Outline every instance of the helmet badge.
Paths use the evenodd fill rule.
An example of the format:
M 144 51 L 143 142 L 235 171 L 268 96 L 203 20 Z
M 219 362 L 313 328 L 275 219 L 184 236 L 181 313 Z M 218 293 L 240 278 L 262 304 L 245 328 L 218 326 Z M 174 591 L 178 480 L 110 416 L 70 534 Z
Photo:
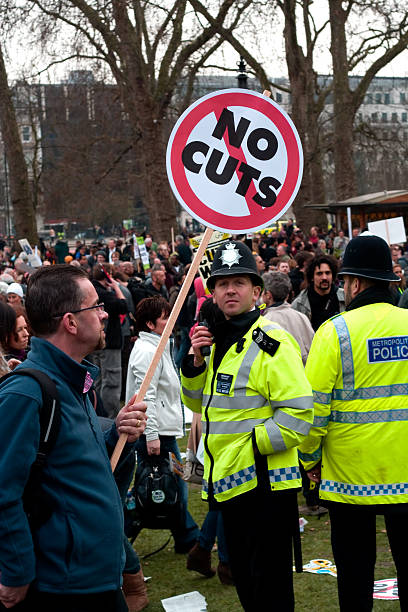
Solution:
M 222 265 L 228 265 L 230 269 L 234 264 L 239 264 L 239 261 L 242 256 L 239 251 L 235 246 L 235 245 L 229 242 L 225 245 L 225 249 L 222 251 L 221 255 Z

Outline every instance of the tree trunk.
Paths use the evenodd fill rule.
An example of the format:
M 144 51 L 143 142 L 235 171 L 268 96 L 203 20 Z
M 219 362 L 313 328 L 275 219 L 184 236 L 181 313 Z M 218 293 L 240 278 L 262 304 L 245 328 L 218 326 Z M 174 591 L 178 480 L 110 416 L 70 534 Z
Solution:
M 32 246 L 38 244 L 38 239 L 35 214 L 30 189 L 27 169 L 11 94 L 8 84 L 8 80 L 2 50 L 0 46 L 0 123 L 9 172 L 9 180 L 11 199 L 13 210 L 15 230 L 17 239 L 26 238 Z
M 293 204 L 297 225 L 306 230 L 314 225 L 324 228 L 327 224 L 327 217 L 322 211 L 305 208 L 305 204 L 321 204 L 325 202 L 325 192 L 320 148 L 318 124 L 319 113 L 316 108 L 315 97 L 315 74 L 313 68 L 313 58 L 311 54 L 305 56 L 302 49 L 297 40 L 297 25 L 295 11 L 296 4 L 294 0 L 285 0 L 281 6 L 285 19 L 284 33 L 287 65 L 292 97 L 292 108 L 291 115 L 299 134 L 302 144 L 304 156 L 304 170 L 302 182 L 299 192 Z
M 355 167 L 353 157 L 353 125 L 355 113 L 353 95 L 349 86 L 347 48 L 345 29 L 348 14 L 342 7 L 342 0 L 329 0 L 331 36 L 331 50 L 333 69 L 333 81 L 334 117 L 333 121 L 334 127 L 333 148 L 335 168 L 335 187 L 337 200 L 342 200 L 356 195 L 357 191 Z
M 133 138 L 135 151 L 138 159 L 142 163 L 143 187 L 143 201 L 149 217 L 149 228 L 156 241 L 169 240 L 170 227 L 177 228 L 176 209 L 176 203 L 169 185 L 166 169 L 166 150 L 165 125 L 160 112 L 148 92 L 143 88 L 143 83 L 139 81 L 137 89 L 124 83 L 120 83 L 123 104 L 127 111 L 133 128 Z

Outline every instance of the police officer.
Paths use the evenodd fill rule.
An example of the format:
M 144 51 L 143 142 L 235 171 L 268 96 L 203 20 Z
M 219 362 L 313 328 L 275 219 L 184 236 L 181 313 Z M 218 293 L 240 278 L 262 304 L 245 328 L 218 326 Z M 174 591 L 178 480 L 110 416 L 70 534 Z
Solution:
M 407 371 L 408 349 L 408 311 L 394 307 L 388 284 L 400 280 L 392 271 L 392 262 L 388 246 L 383 239 L 372 235 L 360 235 L 350 241 L 346 249 L 340 274 L 344 277 L 346 311 L 321 325 L 314 338 L 306 366 L 306 373 L 313 388 L 315 412 L 314 423 L 310 435 L 300 447 L 302 461 L 311 481 L 320 482 L 320 496 L 330 511 L 332 547 L 337 568 L 340 609 L 347 612 L 372 610 L 374 574 L 376 551 L 376 514 L 384 515 L 389 542 L 397 570 L 400 604 L 403 610 L 408 610 L 408 446 L 408 396 Z
M 292 541 L 298 529 L 297 490 L 301 486 L 297 447 L 308 433 L 313 419 L 311 388 L 305 376 L 298 345 L 289 334 L 277 325 L 263 319 L 255 305 L 263 286 L 252 252 L 243 242 L 231 240 L 216 251 L 207 286 L 224 317 L 211 331 L 202 325 L 197 326 L 191 340 L 193 352 L 182 363 L 182 399 L 189 408 L 203 414 L 203 437 L 205 451 L 203 497 L 209 500 L 210 507 L 221 510 L 223 519 L 232 574 L 242 606 L 247 612 L 274 608 L 282 612 L 294 610 Z M 205 360 L 200 349 L 212 346 L 211 355 Z

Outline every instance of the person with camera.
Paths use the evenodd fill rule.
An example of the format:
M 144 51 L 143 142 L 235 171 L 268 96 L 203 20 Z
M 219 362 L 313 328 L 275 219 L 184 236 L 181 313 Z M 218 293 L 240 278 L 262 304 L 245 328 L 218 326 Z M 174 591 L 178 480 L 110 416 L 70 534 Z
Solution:
M 184 433 L 183 409 L 181 404 L 179 379 L 173 362 L 169 340 L 158 363 L 144 399 L 146 403 L 148 422 L 144 435 L 140 437 L 136 445 L 138 463 L 147 461 L 148 457 L 168 459 L 171 452 L 181 462 L 177 439 L 183 437 Z M 169 316 L 171 308 L 167 300 L 160 296 L 154 296 L 140 300 L 135 311 L 135 330 L 138 336 L 131 353 L 129 360 L 126 388 L 126 401 L 136 393 L 140 387 L 155 353 Z M 174 540 L 175 553 L 188 553 L 199 537 L 199 529 L 187 509 L 188 491 L 186 483 L 180 476 L 176 476 L 181 503 L 180 514 L 171 530 Z
M 305 376 L 299 348 L 293 337 L 277 325 L 264 319 L 255 305 L 263 287 L 252 252 L 243 242 L 231 240 L 216 251 L 207 286 L 224 317 L 211 332 L 206 326 L 197 325 L 191 339 L 193 354 L 186 357 L 182 364 L 182 399 L 186 406 L 203 416 L 204 467 L 203 498 L 208 499 L 210 509 L 219 509 L 222 514 L 231 573 L 243 608 L 250 612 L 273 608 L 281 612 L 294 611 L 292 544 L 300 548 L 299 523 L 297 504 L 297 492 L 301 485 L 297 449 L 308 433 L 313 419 L 313 403 L 312 390 Z M 211 347 L 209 358 L 202 355 L 202 349 Z M 295 555 L 296 565 L 299 570 L 299 557 Z

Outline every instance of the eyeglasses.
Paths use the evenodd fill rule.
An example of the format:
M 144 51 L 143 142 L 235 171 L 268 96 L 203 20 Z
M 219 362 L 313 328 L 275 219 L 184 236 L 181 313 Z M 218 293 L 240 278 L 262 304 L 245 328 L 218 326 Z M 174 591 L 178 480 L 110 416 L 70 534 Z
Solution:
M 61 317 L 68 313 L 73 314 L 79 313 L 85 311 L 94 309 L 98 309 L 100 311 L 104 311 L 104 303 L 98 303 L 96 305 L 80 309 L 73 311 L 68 311 L 66 312 L 53 315 L 53 318 L 56 318 Z

